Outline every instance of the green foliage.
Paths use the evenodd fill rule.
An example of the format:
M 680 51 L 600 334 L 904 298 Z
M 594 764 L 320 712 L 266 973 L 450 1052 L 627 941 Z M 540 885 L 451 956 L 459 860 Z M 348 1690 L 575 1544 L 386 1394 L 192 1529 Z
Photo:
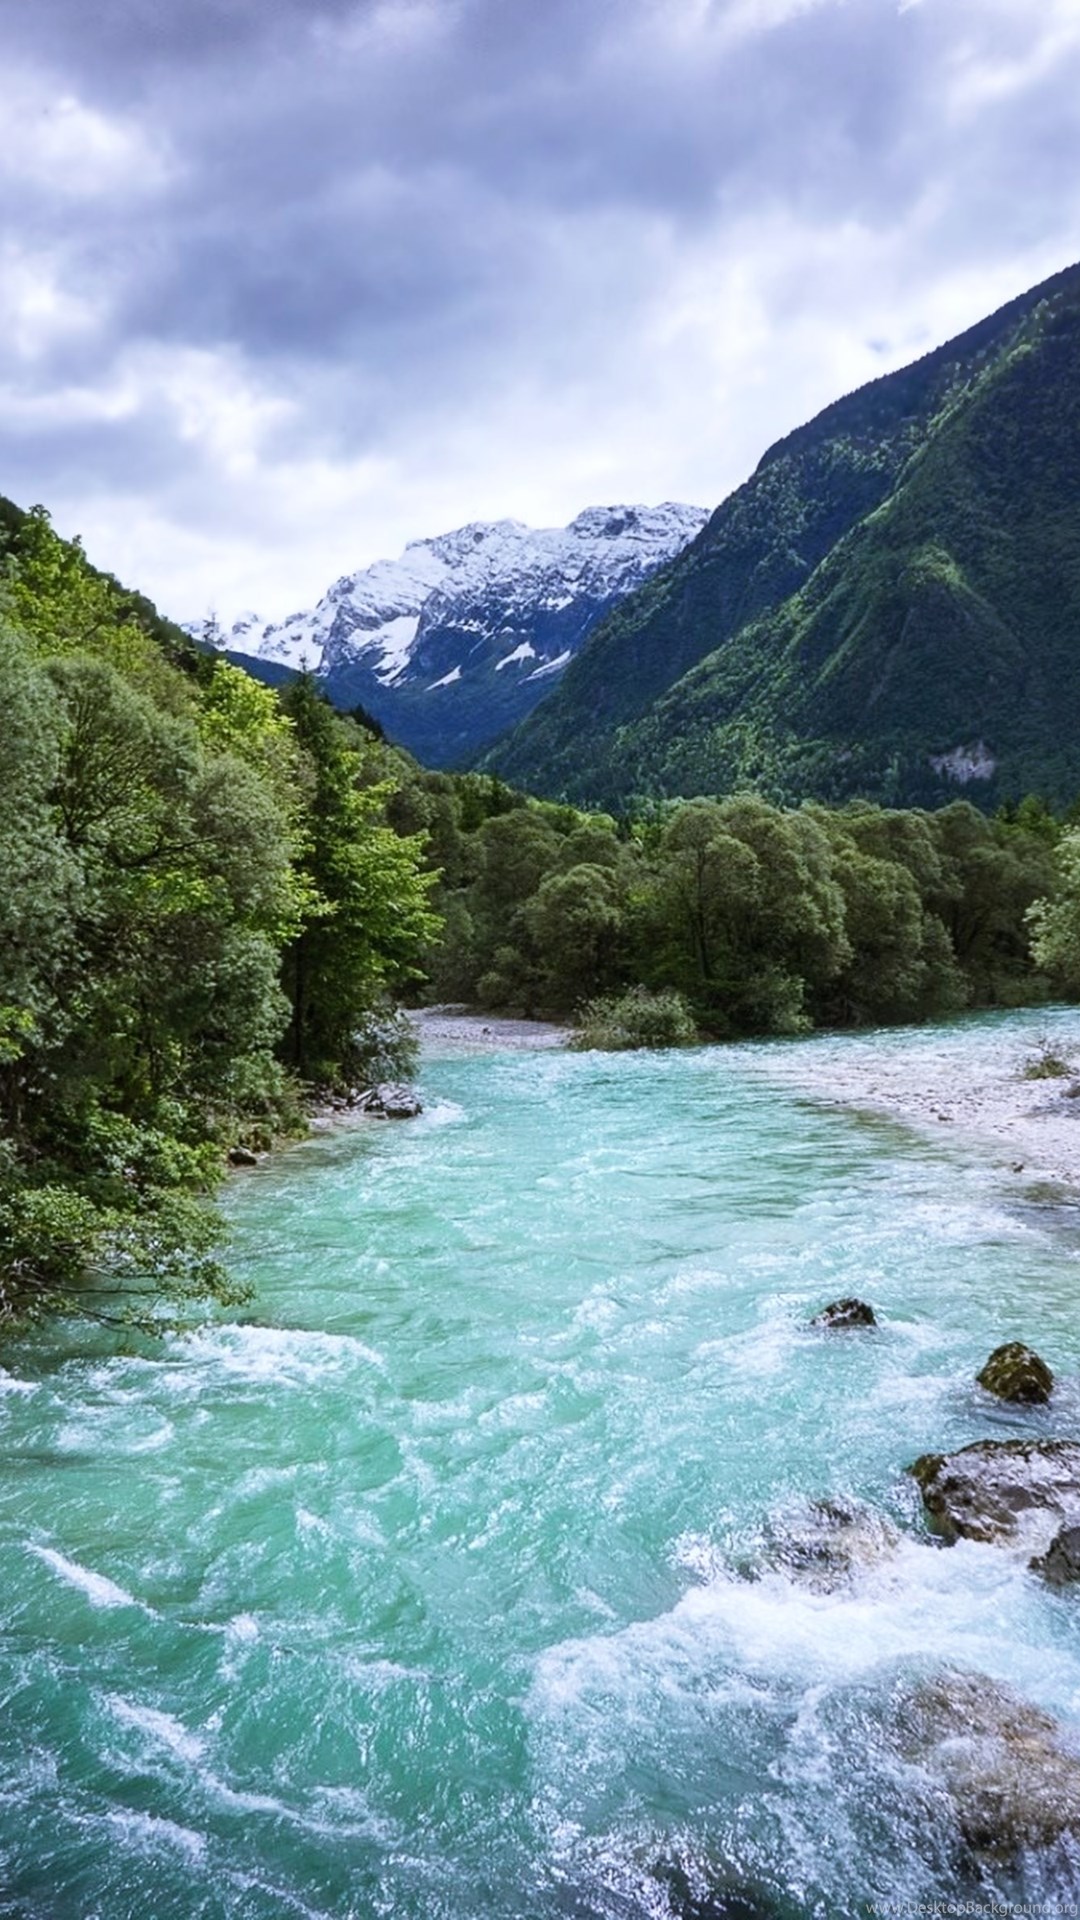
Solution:
M 673 990 L 653 991 L 636 985 L 617 994 L 596 998 L 586 1003 L 576 1016 L 573 1046 L 579 1050 L 605 1050 L 658 1049 L 693 1045 L 699 1037 L 692 1015 L 683 997 Z
M 1021 1077 L 1026 1080 L 1053 1079 L 1072 1076 L 1073 1068 L 1069 1060 L 1057 1050 L 1048 1037 L 1044 1036 L 1038 1041 L 1038 1051 L 1026 1061 L 1022 1069 Z
M 0 1324 L 67 1309 L 153 1330 L 202 1303 L 233 1305 L 241 1296 L 217 1256 L 222 1227 L 212 1200 L 230 1144 L 266 1145 L 299 1125 L 296 1092 L 280 1054 L 330 1080 L 407 1064 L 412 1035 L 384 1004 L 386 988 L 413 974 L 438 925 L 426 902 L 436 877 L 420 872 L 421 839 L 398 836 L 384 821 L 386 798 L 407 772 L 399 758 L 300 688 L 287 714 L 274 694 L 221 661 L 200 660 L 149 606 L 91 568 L 77 543 L 60 542 L 43 512 L 6 511 L 5 595 L 12 626 L 0 638 L 0 1112 Z M 281 988 L 304 972 L 301 1001 Z
M 798 1032 L 810 1025 L 804 1004 L 806 980 L 829 980 L 846 957 L 842 895 L 831 873 L 828 842 L 818 823 L 807 814 L 786 814 L 749 794 L 725 802 L 693 801 L 673 811 L 661 835 L 651 883 L 642 894 L 640 939 L 657 958 L 663 977 L 687 993 L 715 1032 L 763 1031 Z
M 403 1009 L 388 1001 L 366 1010 L 352 1038 L 350 1056 L 358 1084 L 366 1088 L 385 1082 L 408 1079 L 415 1070 L 419 1055 L 419 1039 L 416 1029 Z
M 548 1004 L 563 1006 L 596 993 L 617 971 L 622 920 L 617 877 L 611 867 L 584 863 L 571 866 L 568 871 L 546 874 L 531 897 L 519 911 L 518 921 L 533 951 L 541 957 L 539 995 Z
M 934 813 L 871 806 L 781 808 L 754 794 L 653 804 L 632 822 L 523 799 L 501 814 L 477 814 L 461 803 L 457 777 L 416 772 L 408 782 L 407 820 L 424 818 L 424 795 L 438 794 L 443 874 L 437 895 L 443 934 L 427 955 L 429 998 L 470 1001 L 509 1013 L 563 1016 L 636 985 L 682 995 L 699 1027 L 717 1037 L 941 1017 L 971 1005 L 1011 1005 L 1046 999 L 1047 974 L 1032 967 L 1027 918 L 1033 902 L 1053 891 L 1059 823 L 1040 802 L 1024 800 L 992 820 L 963 801 Z
M 203 666 L 187 635 L 159 616 L 150 603 L 89 564 L 79 539 L 64 541 L 54 532 L 47 509 L 37 505 L 25 513 L 0 500 L 0 583 L 10 623 L 45 655 L 88 654 L 102 658 L 152 692 L 160 705 L 185 711 L 191 693 L 178 667 L 197 679 Z
M 281 822 L 269 795 L 240 764 L 204 754 L 191 724 L 166 713 L 104 658 L 69 652 L 53 658 L 9 635 L 0 658 L 0 704 L 11 749 L 0 799 L 0 835 L 12 879 L 0 909 L 0 1125 L 6 1145 L 0 1180 L 4 1227 L 3 1306 L 71 1303 L 89 1285 L 182 1297 L 221 1297 L 225 1282 L 210 1249 L 218 1228 L 207 1203 L 219 1157 L 211 1144 L 216 1120 L 229 1124 L 246 1094 L 271 1095 L 276 1068 L 269 1053 L 283 1020 L 272 937 L 287 860 L 280 847 Z
M 361 787 L 362 757 L 353 743 L 353 733 L 318 692 L 311 677 L 303 674 L 284 691 L 283 706 L 293 727 L 307 786 L 304 834 L 297 863 L 308 894 L 302 926 L 286 951 L 283 976 L 291 1012 L 285 1041 L 287 1062 L 304 1080 L 329 1085 L 354 1080 L 362 1065 L 357 1035 L 373 1003 L 418 974 L 417 955 L 439 930 L 428 900 L 435 877 L 421 870 L 421 836 L 401 837 L 384 821 L 389 786 Z
M 1032 903 L 1027 916 L 1031 932 L 1032 950 L 1036 963 L 1070 994 L 1080 993 L 1080 827 L 1073 827 L 1063 834 L 1057 847 L 1053 870 L 1045 893 Z

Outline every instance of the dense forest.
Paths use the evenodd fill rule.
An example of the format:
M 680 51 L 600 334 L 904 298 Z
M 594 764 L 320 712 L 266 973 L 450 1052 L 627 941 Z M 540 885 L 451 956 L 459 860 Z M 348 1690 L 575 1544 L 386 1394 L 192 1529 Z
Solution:
M 935 812 L 903 812 L 865 803 L 784 809 L 752 792 L 665 802 L 621 818 L 528 798 L 489 774 L 430 773 L 387 743 L 365 717 L 336 714 L 306 675 L 275 691 L 196 645 L 55 535 L 45 511 L 5 508 L 0 666 L 0 1319 L 12 1324 L 72 1306 L 108 1321 L 159 1328 L 198 1301 L 234 1299 L 212 1198 L 230 1156 L 300 1132 L 312 1098 L 403 1070 L 410 1038 L 393 1012 L 395 1000 L 462 1001 L 496 1010 L 578 1017 L 585 1040 L 615 1046 L 934 1018 L 969 1006 L 1014 1005 L 1080 986 L 1080 833 L 1032 798 L 990 819 L 962 801 Z
M 835 810 L 811 803 L 785 810 L 752 793 L 662 803 L 643 816 L 626 820 L 523 797 L 489 776 L 416 773 L 391 800 L 391 819 L 409 835 L 425 834 L 441 878 L 436 899 L 444 929 L 426 961 L 430 993 L 510 1012 L 564 1015 L 630 989 L 679 996 L 699 1033 L 716 1038 L 926 1019 L 973 1007 L 1035 1002 L 1076 979 L 1078 938 L 1067 906 L 1080 875 L 1078 838 L 1033 798 L 990 819 L 962 800 L 936 812 L 889 810 L 860 801 Z

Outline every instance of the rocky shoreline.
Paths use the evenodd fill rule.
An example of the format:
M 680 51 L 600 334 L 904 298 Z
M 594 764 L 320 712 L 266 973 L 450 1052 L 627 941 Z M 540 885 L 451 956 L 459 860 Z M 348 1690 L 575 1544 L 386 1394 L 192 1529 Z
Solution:
M 568 1045 L 570 1029 L 557 1023 L 477 1013 L 463 1006 L 442 1005 L 409 1010 L 408 1017 L 419 1040 L 421 1059 L 485 1054 L 499 1051 L 526 1052 L 556 1049 Z M 414 1087 L 395 1082 L 320 1100 L 308 1115 L 309 1134 L 320 1134 L 373 1121 L 415 1118 L 423 1111 L 422 1100 Z M 254 1164 L 261 1156 L 253 1155 L 231 1160 L 233 1165 Z
M 890 1690 L 881 1731 L 885 1745 L 913 1768 L 913 1779 L 944 1793 L 956 1867 L 961 1874 L 982 1874 L 997 1867 L 1013 1873 L 1038 1854 L 1053 1878 L 1061 1868 L 1071 1889 L 1071 1853 L 1080 1835 L 1080 1755 L 1073 1732 L 1016 1690 L 987 1674 L 948 1663 L 933 1670 L 898 1673 Z M 981 1439 L 950 1453 L 925 1454 L 905 1467 L 921 1491 L 923 1530 L 909 1536 L 926 1550 L 965 1542 L 1017 1556 L 1061 1605 L 1075 1606 L 1080 1586 L 1080 1440 L 1031 1436 Z M 751 1582 L 779 1575 L 819 1597 L 857 1590 L 864 1578 L 895 1561 L 903 1546 L 903 1533 L 885 1514 L 857 1500 L 832 1495 L 796 1501 L 764 1523 L 761 1557 L 732 1571 Z M 1016 1343 L 996 1350 L 977 1377 L 989 1397 L 1022 1405 L 1051 1400 L 1054 1383 L 1050 1370 L 1031 1350 Z M 825 1308 L 808 1323 L 830 1340 L 873 1338 L 878 1316 L 863 1302 L 845 1299 Z M 927 1829 L 938 1826 L 941 1808 L 926 1804 Z
M 1041 1040 L 1034 1028 L 1030 1042 L 1003 1046 L 990 1024 L 979 1034 L 973 1057 L 971 1032 L 958 1022 L 955 1042 L 947 1034 L 931 1055 L 917 1045 L 923 1030 L 913 1028 L 813 1036 L 807 1040 L 746 1049 L 742 1063 L 769 1080 L 826 1103 L 893 1119 L 938 1137 L 945 1126 L 983 1153 L 989 1146 L 1003 1169 L 1080 1190 L 1080 1012 L 1053 1018 L 1051 1047 L 1076 1065 L 1068 1071 L 1043 1078 L 1025 1077 L 1025 1070 L 1040 1057 Z M 424 1055 L 474 1055 L 497 1051 L 543 1051 L 568 1046 L 573 1029 L 557 1022 L 499 1016 L 456 1005 L 439 1005 L 409 1012 Z M 888 1044 L 900 1033 L 911 1037 L 914 1046 L 893 1051 Z
M 932 1053 L 918 1045 L 919 1030 L 906 1030 L 915 1044 L 895 1046 L 896 1031 L 831 1036 L 757 1049 L 750 1055 L 753 1070 L 771 1082 L 834 1106 L 893 1119 L 939 1138 L 945 1128 L 977 1150 L 991 1149 L 1004 1170 L 1080 1190 L 1080 1015 L 1055 1018 L 1051 1033 L 1051 1050 L 1076 1064 L 1075 1069 L 1046 1077 L 1025 1077 L 1044 1051 L 1042 1039 L 1033 1029 L 1031 1042 L 1003 1045 L 990 1024 L 974 1035 L 959 1022 L 953 1039 L 947 1031 Z
M 486 1013 L 477 1013 L 464 1006 L 447 1004 L 412 1010 L 409 1016 L 425 1054 L 479 1054 L 494 1051 L 539 1051 L 565 1047 L 569 1041 L 571 1028 L 558 1023 L 533 1019 L 501 1017 Z

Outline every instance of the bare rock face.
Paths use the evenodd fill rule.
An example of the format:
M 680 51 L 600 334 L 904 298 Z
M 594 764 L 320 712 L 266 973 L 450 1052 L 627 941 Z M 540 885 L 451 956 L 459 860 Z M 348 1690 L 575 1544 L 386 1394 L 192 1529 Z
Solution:
M 896 1552 L 900 1537 L 890 1521 L 866 1505 L 837 1498 L 814 1499 L 770 1527 L 768 1555 L 771 1564 L 814 1593 L 834 1593 Z
M 1063 1588 L 1080 1582 L 1080 1525 L 1071 1525 L 1061 1529 L 1054 1537 L 1045 1553 L 1033 1559 L 1030 1563 L 1031 1570 L 1037 1573 L 1052 1587 Z
M 907 1691 L 894 1706 L 894 1733 L 900 1753 L 938 1778 L 953 1802 L 962 1838 L 974 1854 L 1007 1863 L 1023 1850 L 1047 1848 L 1068 1837 L 1080 1835 L 1080 1758 L 1064 1744 L 1056 1721 L 1000 1683 L 978 1674 L 948 1671 Z
M 813 1317 L 810 1323 L 811 1327 L 827 1329 L 840 1329 L 877 1326 L 874 1310 L 866 1303 L 854 1297 L 847 1297 L 829 1304 Z
M 1011 1439 L 978 1441 L 951 1454 L 923 1454 L 908 1470 L 919 1484 L 930 1526 L 949 1543 L 961 1538 L 1009 1544 L 1021 1533 L 1040 1532 L 1046 1541 L 1059 1525 L 1080 1522 L 1080 1441 Z
M 1024 1343 L 1016 1341 L 1001 1345 L 993 1351 L 977 1376 L 978 1383 L 987 1391 L 1005 1401 L 1021 1404 L 1045 1404 L 1050 1398 L 1054 1382 L 1052 1371 L 1039 1355 Z

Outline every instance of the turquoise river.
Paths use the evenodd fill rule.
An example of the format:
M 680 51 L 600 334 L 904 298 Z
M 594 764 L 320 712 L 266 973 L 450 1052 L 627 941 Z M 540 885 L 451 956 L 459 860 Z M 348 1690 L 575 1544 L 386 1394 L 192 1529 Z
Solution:
M 955 1877 L 947 1807 L 880 1734 L 883 1705 L 898 1680 L 950 1665 L 1002 1678 L 1080 1732 L 1080 1612 L 1000 1549 L 930 1544 L 905 1467 L 917 1454 L 996 1432 L 1080 1433 L 1080 1240 L 1073 1213 L 953 1137 L 938 1142 L 791 1091 L 767 1074 L 767 1047 L 621 1057 L 550 1052 L 431 1057 L 422 1068 L 423 1118 L 318 1136 L 230 1182 L 234 1264 L 258 1283 L 252 1306 L 225 1322 L 129 1352 L 71 1325 L 8 1348 L 0 1375 L 2 1720 L 0 1724 L 0 1915 L 20 1920 L 666 1920 L 673 1914 L 790 1920 L 1080 1901 L 1068 1860 L 970 1884 Z M 769 1564 L 765 1542 L 802 1498 L 853 1495 L 889 1514 L 904 1536 L 898 1552 L 834 1593 L 818 1593 Z M 1063 1378 L 1051 1412 L 996 1410 L 972 1379 L 992 1345 L 1029 1337 Z M 918 1073 L 946 1033 L 959 1056 L 1021 1041 L 1046 1023 L 1028 1015 L 877 1038 Z M 806 1330 L 814 1309 L 854 1291 L 879 1309 L 880 1331 L 839 1337 Z M 827 1061 L 843 1041 L 798 1043 Z

